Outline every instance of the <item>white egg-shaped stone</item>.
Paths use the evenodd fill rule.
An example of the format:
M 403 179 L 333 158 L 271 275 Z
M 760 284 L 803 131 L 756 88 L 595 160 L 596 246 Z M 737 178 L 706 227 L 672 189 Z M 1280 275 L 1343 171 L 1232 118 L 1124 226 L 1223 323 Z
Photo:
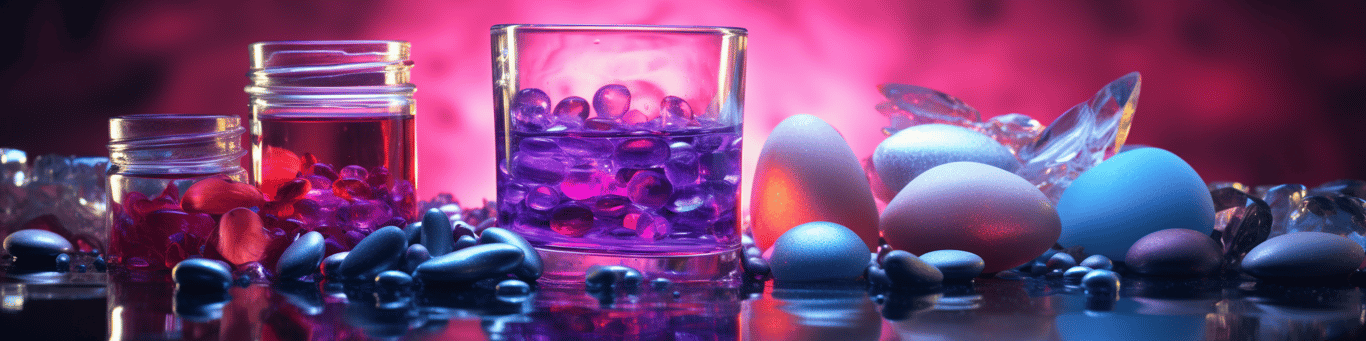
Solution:
M 812 115 L 795 115 L 784 120 L 772 131 L 760 153 L 755 173 L 751 203 L 751 212 L 755 241 L 760 248 L 768 248 L 785 232 L 794 227 L 808 222 L 823 221 L 835 223 L 846 227 L 856 233 L 869 249 L 875 249 L 878 236 L 878 211 L 866 176 L 856 156 L 837 130 L 826 122 Z
M 882 184 L 886 189 L 878 193 L 896 194 L 915 177 L 934 167 L 951 162 L 969 161 L 994 166 L 1013 173 L 1020 167 L 1019 161 L 1009 149 L 988 136 L 963 127 L 941 124 L 923 124 L 901 130 L 886 139 L 878 145 L 872 156 L 873 163 Z M 882 198 L 889 201 L 893 198 Z

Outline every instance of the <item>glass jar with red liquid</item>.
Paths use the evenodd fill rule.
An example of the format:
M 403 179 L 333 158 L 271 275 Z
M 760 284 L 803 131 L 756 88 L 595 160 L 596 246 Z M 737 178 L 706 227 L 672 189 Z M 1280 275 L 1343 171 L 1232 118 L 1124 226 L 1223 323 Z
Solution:
M 110 165 L 108 170 L 109 216 L 109 260 L 115 271 L 135 274 L 134 278 L 145 278 L 158 273 L 164 277 L 175 264 L 189 257 L 221 258 L 217 251 L 221 241 L 224 248 L 232 248 L 231 240 L 218 240 L 219 220 L 232 209 L 258 207 L 264 203 L 264 197 L 247 182 L 247 173 L 241 166 L 241 159 L 246 153 L 241 146 L 241 137 L 245 130 L 235 116 L 163 114 L 117 116 L 110 120 Z
M 261 215 L 299 222 L 303 229 L 322 232 L 326 240 L 328 254 L 348 250 L 371 232 L 385 226 L 402 226 L 417 220 L 416 181 L 417 174 L 414 132 L 414 86 L 410 81 L 409 43 L 398 41 L 281 41 L 252 44 L 251 84 L 244 89 L 251 97 L 253 116 L 251 127 L 253 180 L 268 201 L 261 209 Z

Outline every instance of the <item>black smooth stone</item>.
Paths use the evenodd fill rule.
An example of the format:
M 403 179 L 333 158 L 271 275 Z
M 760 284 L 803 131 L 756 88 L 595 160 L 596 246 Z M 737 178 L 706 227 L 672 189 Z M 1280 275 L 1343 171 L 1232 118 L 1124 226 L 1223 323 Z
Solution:
M 510 244 L 502 243 L 493 243 L 474 246 L 433 258 L 421 264 L 415 269 L 414 277 L 425 282 L 448 282 L 467 283 L 490 277 L 511 273 L 523 263 L 524 254 L 522 250 Z
M 3 248 L 11 255 L 15 257 L 15 265 L 26 268 L 43 269 L 52 267 L 55 258 L 58 254 L 69 253 L 73 250 L 72 244 L 60 235 L 49 231 L 36 229 L 26 229 L 13 232 L 3 240 Z
M 80 273 L 86 273 L 88 268 L 87 265 L 81 264 L 82 265 L 77 265 L 74 270 L 75 272 Z
M 374 279 L 377 288 L 383 290 L 387 290 L 392 292 L 405 290 L 413 284 L 413 278 L 408 274 L 404 272 L 395 270 L 388 270 L 378 274 Z
M 407 239 L 409 245 L 416 244 L 421 244 L 422 230 L 422 223 L 419 221 L 407 225 L 404 229 L 405 235 Z
M 970 252 L 958 250 L 940 250 L 926 253 L 918 257 L 923 261 L 931 265 L 940 270 L 943 274 L 946 281 L 969 281 L 981 274 L 985 266 L 985 262 L 981 257 Z
M 1063 273 L 1063 277 L 1066 282 L 1070 284 L 1079 284 L 1084 276 L 1094 270 L 1088 267 L 1082 266 L 1075 266 L 1070 268 Z
M 887 274 L 885 270 L 879 267 L 869 267 L 866 275 L 870 285 L 877 287 L 891 287 L 893 283 Z
M 96 257 L 92 264 L 97 272 L 103 272 L 107 271 L 107 263 L 101 255 Z
M 412 244 L 407 248 L 405 255 L 405 264 L 403 268 L 404 271 L 410 273 L 414 271 L 418 265 L 431 259 L 432 256 L 424 245 L 420 244 Z
M 761 281 L 767 279 L 771 273 L 771 267 L 767 261 L 759 257 L 748 257 L 743 264 L 743 269 L 748 278 Z
M 585 283 L 590 290 L 595 290 L 608 289 L 616 287 L 627 288 L 633 288 L 638 286 L 643 280 L 643 275 L 637 270 L 629 267 L 618 265 L 609 265 L 607 266 L 597 266 L 591 267 L 585 277 Z
M 1097 255 L 1092 255 L 1084 259 L 1079 265 L 1092 269 L 1098 269 L 1111 270 L 1113 267 L 1113 261 L 1104 255 L 1096 254 Z
M 295 279 L 317 273 L 324 257 L 325 249 L 325 240 L 321 233 L 313 231 L 300 236 L 283 251 L 276 265 L 276 273 L 280 279 Z
M 448 253 L 452 251 L 452 244 L 454 240 L 452 236 L 452 226 L 448 216 L 444 212 L 437 208 L 431 208 L 424 214 L 422 222 L 422 244 L 426 247 L 431 255 L 436 256 L 440 256 Z
M 475 237 L 466 235 L 467 236 L 461 236 L 453 245 L 453 251 L 457 251 L 471 246 L 478 245 L 478 241 Z
M 1187 229 L 1173 228 L 1153 232 L 1141 238 L 1132 245 L 1126 254 L 1125 263 L 1129 269 L 1140 274 L 1153 276 L 1194 277 L 1207 275 L 1218 269 L 1222 261 L 1221 246 L 1211 238 L 1197 231 Z
M 179 291 L 192 292 L 224 291 L 232 284 L 232 275 L 231 270 L 227 263 L 216 260 L 201 258 L 192 258 L 179 262 L 172 270 L 172 277 L 176 284 Z
M 491 227 L 481 232 L 478 240 L 479 244 L 504 243 L 517 247 L 523 254 L 523 258 L 519 267 L 514 273 L 518 278 L 524 281 L 535 281 L 541 277 L 543 268 L 543 262 L 539 254 L 526 240 L 516 233 L 508 230 L 496 227 Z
M 1048 266 L 1044 262 L 1038 261 L 1034 261 L 1029 264 L 1028 273 L 1031 276 L 1041 276 L 1046 274 L 1049 270 Z
M 477 236 L 480 230 L 479 228 L 471 225 L 462 221 L 458 221 L 453 223 L 452 227 L 452 231 L 454 239 L 458 240 L 463 236 L 468 236 L 477 238 Z M 493 226 L 487 226 L 484 228 L 491 227 Z
M 672 282 L 666 278 L 660 277 L 650 281 L 650 284 L 653 289 L 657 291 L 663 291 L 668 289 L 672 284 Z
M 1242 269 L 1249 274 L 1258 278 L 1283 279 L 1300 278 L 1311 279 L 1331 277 L 1346 278 L 1359 267 L 1366 255 L 1360 245 L 1345 237 L 1333 234 L 1318 232 L 1294 232 L 1268 239 L 1248 252 L 1241 265 Z
M 388 270 L 396 269 L 402 266 L 403 257 L 407 247 L 406 236 L 402 230 L 393 226 L 388 226 L 375 231 L 360 241 L 349 253 L 342 262 L 338 270 L 343 280 L 369 280 L 379 273 Z
M 515 279 L 507 279 L 498 283 L 495 288 L 495 295 L 500 296 L 524 296 L 530 293 L 530 286 L 525 282 Z
M 921 260 L 912 254 L 903 250 L 896 250 L 889 253 L 884 259 L 881 265 L 886 274 L 895 287 L 929 287 L 941 285 L 944 279 L 943 273 L 933 266 Z
M 55 268 L 58 272 L 65 272 L 69 271 L 71 263 L 71 259 L 69 255 L 65 253 L 56 255 L 54 264 Z
M 341 275 L 339 269 L 343 261 L 349 254 L 349 252 L 341 252 L 325 257 L 322 263 L 322 272 L 325 277 L 331 279 L 341 279 Z
M 1097 269 L 1089 272 L 1081 278 L 1081 285 L 1087 292 L 1092 294 L 1099 293 L 1118 293 L 1121 283 L 1119 275 L 1113 271 L 1104 269 Z
M 1076 259 L 1069 254 L 1064 252 L 1059 252 L 1052 255 L 1045 263 L 1048 270 L 1065 270 L 1078 265 L 1077 264 Z

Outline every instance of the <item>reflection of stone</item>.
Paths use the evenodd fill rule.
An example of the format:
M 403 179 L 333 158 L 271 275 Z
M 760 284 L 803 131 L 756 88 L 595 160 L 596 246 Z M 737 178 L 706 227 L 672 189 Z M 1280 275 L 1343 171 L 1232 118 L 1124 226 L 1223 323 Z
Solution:
M 1089 101 L 1078 104 L 1059 117 L 1045 129 L 1035 120 L 1020 114 L 1001 115 L 982 123 L 979 112 L 956 98 L 934 90 L 911 85 L 885 84 L 878 87 L 889 101 L 878 105 L 876 109 L 891 120 L 891 125 L 883 130 L 884 134 L 889 135 L 911 126 L 933 123 L 957 125 L 975 130 L 991 137 L 1011 150 L 1024 165 L 1016 173 L 1037 186 L 1055 203 L 1066 187 L 1083 172 L 1120 151 L 1126 139 L 1138 98 L 1141 83 L 1139 73 L 1132 72 L 1106 85 Z
M 746 335 L 745 339 L 772 340 L 879 340 L 881 326 L 881 319 L 875 306 L 865 291 L 857 287 L 823 288 L 775 288 L 771 296 L 778 301 L 777 311 L 760 311 L 755 313 L 772 314 L 782 314 L 771 318 L 782 317 L 789 325 L 776 328 L 753 325 L 757 332 L 752 335 Z

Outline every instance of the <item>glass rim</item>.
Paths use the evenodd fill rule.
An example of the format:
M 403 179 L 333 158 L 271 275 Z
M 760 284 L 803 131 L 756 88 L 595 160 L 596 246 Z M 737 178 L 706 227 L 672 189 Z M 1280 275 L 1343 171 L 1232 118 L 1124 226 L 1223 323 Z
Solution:
M 400 40 L 281 40 L 279 41 L 261 41 L 250 44 L 253 47 L 278 46 L 291 45 L 314 46 L 357 46 L 366 45 L 393 44 L 410 45 L 410 41 Z
M 496 33 L 502 31 L 516 31 L 523 30 L 541 32 L 642 32 L 665 33 L 722 34 L 747 35 L 747 29 L 739 27 L 725 26 L 663 25 L 627 25 L 605 24 L 499 24 L 491 27 L 490 31 Z

